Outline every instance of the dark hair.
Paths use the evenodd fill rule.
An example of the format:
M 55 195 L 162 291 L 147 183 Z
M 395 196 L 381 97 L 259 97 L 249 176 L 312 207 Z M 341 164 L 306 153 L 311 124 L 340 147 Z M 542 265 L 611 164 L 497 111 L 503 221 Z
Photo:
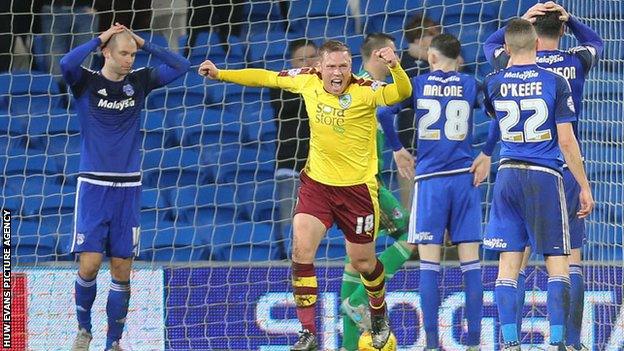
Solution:
M 534 50 L 536 46 L 537 35 L 532 23 L 522 18 L 517 18 L 510 21 L 507 25 L 505 33 L 505 42 L 513 51 L 522 50 Z
M 300 39 L 298 39 L 293 41 L 289 43 L 288 50 L 291 58 L 294 54 L 297 49 L 308 46 L 315 48 L 313 49 L 318 49 L 318 46 L 311 40 L 304 38 Z
M 387 41 L 394 42 L 394 37 L 384 33 L 371 33 L 366 36 L 362 45 L 360 49 L 361 55 L 366 59 L 370 58 L 372 51 L 380 49 L 387 46 Z
M 558 18 L 562 15 L 560 11 L 548 11 L 543 15 L 535 16 L 534 26 L 538 36 L 557 39 L 560 37 L 562 26 L 563 28 L 563 21 Z
M 329 53 L 334 52 L 347 52 L 351 54 L 349 47 L 345 44 L 337 40 L 329 40 L 324 43 L 319 49 L 319 55 L 322 57 L 325 52 Z
M 460 55 L 461 49 L 461 44 L 457 38 L 450 34 L 440 34 L 435 37 L 431 40 L 430 48 L 436 49 L 443 55 L 448 58 L 452 59 L 456 59 Z
M 412 43 L 416 40 L 420 40 L 422 37 L 430 35 L 430 36 L 434 36 L 440 33 L 440 28 L 439 24 L 420 13 L 418 13 L 411 18 L 404 28 L 405 36 L 406 40 L 410 43 Z

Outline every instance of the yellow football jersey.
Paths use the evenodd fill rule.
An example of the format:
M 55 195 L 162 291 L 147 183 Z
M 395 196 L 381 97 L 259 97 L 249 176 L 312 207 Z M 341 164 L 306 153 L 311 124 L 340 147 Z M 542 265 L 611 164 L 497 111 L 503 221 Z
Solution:
M 344 93 L 338 96 L 326 92 L 319 72 L 312 68 L 293 69 L 277 73 L 260 69 L 220 70 L 218 79 L 250 86 L 259 86 L 284 89 L 302 95 L 309 118 L 310 130 L 310 146 L 305 171 L 309 177 L 323 184 L 335 186 L 347 186 L 365 183 L 377 175 L 376 133 L 377 129 L 376 107 L 398 103 L 411 95 L 411 84 L 408 77 L 402 68 L 398 65 L 391 71 L 394 83 L 388 84 L 383 82 L 357 78 L 352 76 L 351 81 Z

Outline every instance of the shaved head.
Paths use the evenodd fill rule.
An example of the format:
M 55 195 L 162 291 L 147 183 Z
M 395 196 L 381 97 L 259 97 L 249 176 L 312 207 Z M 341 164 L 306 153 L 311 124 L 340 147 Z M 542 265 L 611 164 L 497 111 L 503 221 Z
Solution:
M 138 45 L 132 34 L 127 31 L 123 31 L 112 35 L 102 50 L 105 60 L 105 66 L 109 72 L 113 72 L 119 76 L 124 76 L 130 72 L 132 68 L 138 48 Z

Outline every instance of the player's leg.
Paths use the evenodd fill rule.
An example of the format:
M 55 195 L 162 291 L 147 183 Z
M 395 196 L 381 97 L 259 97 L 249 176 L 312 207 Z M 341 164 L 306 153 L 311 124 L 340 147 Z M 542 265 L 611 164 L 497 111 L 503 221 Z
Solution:
M 566 349 L 562 347 L 565 340 L 565 326 L 569 310 L 570 286 L 568 256 L 545 256 L 546 266 L 549 276 L 547 286 L 547 309 L 550 328 L 550 345 L 559 347 L 563 350 Z
M 441 301 L 439 283 L 439 279 L 441 247 L 443 243 L 450 213 L 450 194 L 447 177 L 435 177 L 416 181 L 414 187 L 408 238 L 408 243 L 418 245 L 420 261 L 420 276 L 419 281 L 420 305 L 423 316 L 423 321 L 426 338 L 426 349 L 435 350 L 439 348 L 439 328 L 438 315 Z
M 570 270 L 570 311 L 566 325 L 566 344 L 571 346 L 576 350 L 584 350 L 588 349 L 582 345 L 580 338 L 582 327 L 584 304 L 584 283 L 582 269 L 582 252 L 581 252 L 585 237 L 585 226 L 584 219 L 576 218 L 576 213 L 580 205 L 579 197 L 580 187 L 569 170 L 564 168 L 563 178 L 570 233 L 571 255 L 569 256 Z
M 498 276 L 495 285 L 495 297 L 505 350 L 519 350 L 520 341 L 518 331 L 516 318 L 517 306 L 517 280 L 521 265 L 524 250 L 529 243 L 525 224 L 524 215 L 526 206 L 522 187 L 524 186 L 525 170 L 505 167 L 500 167 L 498 173 L 497 178 L 493 191 L 493 197 L 490 212 L 490 216 L 482 245 L 487 249 L 500 252 Z
M 409 218 L 408 211 L 403 208 L 400 203 L 389 190 L 382 186 L 379 189 L 380 219 L 380 235 L 384 234 L 391 235 L 396 241 L 394 244 L 387 248 L 379 255 L 379 259 L 384 266 L 386 274 L 386 279 L 392 278 L 398 269 L 410 258 L 412 250 L 412 246 L 406 243 L 407 235 L 407 229 Z M 350 295 L 348 299 L 344 299 L 340 309 L 350 318 L 358 323 L 360 329 L 365 329 L 370 325 L 370 321 L 367 315 L 361 313 L 368 302 L 368 298 L 364 287 L 362 284 Z
M 298 341 L 291 347 L 292 351 L 316 350 L 318 346 L 316 336 L 315 309 L 318 293 L 317 279 L 313 262 L 319 245 L 327 230 L 333 223 L 333 219 L 330 208 L 330 201 L 328 187 L 313 180 L 302 172 L 297 204 L 293 221 L 292 276 L 293 293 L 297 309 L 297 316 L 302 326 Z
M 353 351 L 357 350 L 360 331 L 365 328 L 370 329 L 370 316 L 368 304 L 364 304 L 350 309 L 341 308 L 343 325 L 342 342 L 342 348 L 347 351 Z M 340 297 L 343 306 L 349 304 L 349 298 L 356 290 L 361 289 L 364 291 L 365 298 L 367 298 L 364 288 L 361 282 L 360 275 L 350 263 L 348 256 L 345 261 L 345 268 L 342 279 Z M 353 315 L 347 314 L 347 311 L 354 311 Z M 365 327 L 363 329 L 356 323 L 359 323 Z M 361 324 L 366 322 L 367 319 L 367 325 Z
M 482 239 L 481 232 L 482 215 L 481 206 L 481 194 L 478 187 L 473 186 L 473 175 L 469 173 L 448 176 L 450 187 L 448 196 L 452 199 L 450 215 L 449 230 L 451 241 L 458 245 L 458 250 L 465 291 L 465 313 L 467 321 L 467 334 L 465 342 L 469 350 L 478 350 L 480 345 L 481 326 L 483 299 L 483 289 L 481 263 L 479 259 L 479 252 Z
M 470 242 L 468 243 L 462 243 L 458 244 L 458 251 L 463 279 L 465 294 L 465 312 L 467 323 L 467 331 L 466 344 L 470 350 L 479 350 L 481 330 L 481 323 L 483 312 L 483 288 L 481 263 L 479 259 L 480 242 Z
M 115 207 L 111 220 L 111 229 L 108 241 L 108 254 L 111 258 L 110 264 L 111 274 L 111 282 L 108 295 L 106 308 L 108 325 L 106 344 L 106 350 L 119 350 L 122 336 L 126 321 L 131 293 L 130 271 L 134 257 L 139 254 L 140 230 L 140 206 L 141 186 L 130 186 L 128 187 L 116 187 L 109 189 L 109 200 Z
M 441 245 L 437 244 L 419 244 L 418 249 L 420 260 L 420 283 L 419 287 L 420 297 L 420 305 L 423 316 L 423 321 L 426 338 L 426 350 L 439 350 L 439 328 L 438 323 L 439 309 L 441 301 L 439 283 L 439 278 L 441 251 Z
M 516 313 L 517 293 L 517 279 L 521 264 L 523 255 L 522 247 L 518 251 L 500 252 L 499 270 L 495 286 L 495 297 L 499 315 L 503 340 L 505 347 L 511 348 L 520 345 L 520 340 L 517 331 Z
M 569 311 L 569 291 L 570 287 L 568 255 L 570 250 L 570 242 L 568 224 L 568 218 L 562 177 L 556 172 L 547 169 L 540 171 L 529 171 L 528 175 L 532 185 L 531 192 L 533 201 L 528 201 L 527 217 L 534 219 L 528 222 L 530 239 L 535 253 L 544 255 L 549 276 L 547 288 L 547 309 L 550 328 L 550 344 L 552 350 L 565 350 L 565 326 Z
M 529 245 L 525 250 L 521 267 L 518 277 L 517 282 L 517 310 L 516 314 L 518 329 L 518 335 L 522 341 L 522 322 L 524 315 L 524 311 L 526 291 L 526 280 L 527 276 L 526 269 L 531 253 L 531 249 Z
M 374 238 L 379 228 L 379 216 L 378 187 L 377 180 L 373 178 L 367 183 L 354 186 L 336 188 L 333 200 L 336 205 L 332 210 L 339 227 L 345 235 L 347 253 L 354 269 L 359 272 L 369 298 L 369 305 L 371 317 L 371 335 L 373 348 L 381 348 L 386 344 L 390 334 L 390 330 L 385 301 L 385 273 L 383 264 L 376 258 Z
M 97 276 L 102 260 L 102 254 L 95 252 L 83 252 L 79 254 L 79 270 L 74 285 L 75 296 L 76 314 L 78 320 L 79 332 L 73 344 L 72 351 L 88 350 L 92 335 L 91 310 L 97 294 L 97 286 L 96 282 Z
M 88 350 L 91 339 L 91 311 L 97 292 L 96 278 L 102 261 L 103 246 L 109 229 L 107 223 L 106 212 L 102 210 L 105 200 L 105 195 L 106 188 L 102 186 L 86 183 L 83 178 L 78 178 L 76 197 L 76 206 L 74 216 L 74 225 L 71 252 L 79 254 L 79 268 L 74 285 L 76 310 L 79 330 L 72 347 L 72 351 Z
M 318 288 L 316 275 L 314 265 L 314 259 L 319 245 L 328 227 L 316 217 L 306 213 L 298 213 L 294 216 L 293 225 L 292 278 L 293 292 L 297 309 L 297 316 L 302 326 L 302 332 L 298 341 L 290 350 L 315 350 L 317 346 L 316 335 L 317 330 L 315 321 L 316 317 L 315 309 L 318 295 Z
M 571 254 L 568 258 L 570 267 L 569 271 L 570 283 L 570 310 L 566 325 L 566 343 L 575 350 L 581 351 L 585 350 L 589 349 L 581 343 L 580 337 L 582 328 L 584 304 L 584 280 L 582 268 L 582 257 L 581 248 L 572 248 Z
M 125 258 L 111 257 L 110 265 L 111 271 L 111 282 L 108 295 L 106 309 L 107 314 L 108 326 L 106 345 L 106 350 L 115 350 L 119 349 L 119 343 L 123 333 L 127 315 L 131 293 L 130 286 L 130 275 L 133 258 Z

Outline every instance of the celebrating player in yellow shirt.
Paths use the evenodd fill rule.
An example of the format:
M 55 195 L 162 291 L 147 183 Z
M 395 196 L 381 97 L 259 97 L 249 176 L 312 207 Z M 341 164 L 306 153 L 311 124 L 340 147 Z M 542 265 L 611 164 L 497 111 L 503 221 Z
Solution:
M 394 84 L 356 78 L 352 73 L 351 54 L 346 44 L 331 40 L 319 48 L 320 60 L 317 68 L 294 69 L 278 73 L 260 69 L 220 70 L 208 59 L 199 66 L 199 74 L 215 79 L 256 87 L 281 88 L 303 96 L 309 117 L 311 135 L 309 156 L 301 177 L 301 183 L 293 224 L 294 229 L 292 267 L 292 281 L 298 317 L 303 329 L 291 351 L 317 350 L 318 345 L 316 337 L 315 306 L 317 299 L 317 282 L 313 262 L 318 247 L 327 230 L 335 221 L 345 235 L 347 253 L 354 268 L 360 273 L 370 301 L 372 328 L 372 347 L 380 349 L 387 343 L 390 333 L 385 301 L 384 267 L 375 254 L 374 238 L 379 226 L 379 206 L 378 199 L 376 142 L 377 122 L 375 112 L 376 107 L 395 104 L 409 97 L 412 91 L 410 82 L 393 50 L 387 47 L 379 50 L 379 58 L 388 64 Z

